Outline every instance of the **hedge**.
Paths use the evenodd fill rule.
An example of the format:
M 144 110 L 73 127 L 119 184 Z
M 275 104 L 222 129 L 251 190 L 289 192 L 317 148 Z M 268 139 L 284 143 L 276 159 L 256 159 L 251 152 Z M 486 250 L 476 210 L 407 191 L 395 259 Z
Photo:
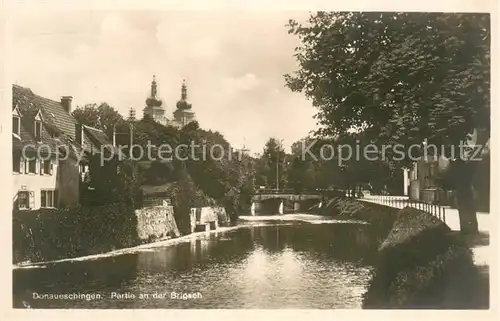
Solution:
M 61 209 L 43 209 L 32 211 L 13 211 L 13 260 L 15 264 L 21 262 L 37 262 L 61 259 L 101 253 L 138 244 L 136 228 L 137 224 L 134 210 L 120 203 L 91 207 L 76 207 Z

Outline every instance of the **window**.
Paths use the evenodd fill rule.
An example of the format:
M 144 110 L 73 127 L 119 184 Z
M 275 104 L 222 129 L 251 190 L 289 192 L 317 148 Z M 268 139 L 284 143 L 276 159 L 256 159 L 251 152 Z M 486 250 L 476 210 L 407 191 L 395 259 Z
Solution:
M 22 191 L 18 192 L 18 208 L 21 209 L 28 209 L 29 207 L 29 192 L 25 191 Z
M 56 202 L 56 194 L 55 190 L 42 190 L 41 193 L 41 207 L 46 207 L 44 208 L 51 207 L 57 207 L 55 206 Z
M 20 118 L 17 116 L 13 116 L 13 127 L 12 125 L 13 133 L 19 135 L 20 135 Z
M 52 164 L 51 160 L 43 160 L 42 163 L 40 174 L 44 174 L 51 175 L 52 173 Z
M 36 167 L 36 163 L 37 163 L 36 159 L 32 159 L 28 161 L 28 171 L 26 172 L 31 173 L 35 173 L 37 172 Z
M 35 137 L 37 140 L 41 140 L 41 122 L 37 121 L 35 121 Z
M 429 175 L 430 177 L 434 177 L 435 173 L 435 165 L 436 164 L 433 163 L 429 164 Z
M 17 153 L 13 153 L 13 172 L 18 173 L 22 172 L 21 171 L 21 154 Z

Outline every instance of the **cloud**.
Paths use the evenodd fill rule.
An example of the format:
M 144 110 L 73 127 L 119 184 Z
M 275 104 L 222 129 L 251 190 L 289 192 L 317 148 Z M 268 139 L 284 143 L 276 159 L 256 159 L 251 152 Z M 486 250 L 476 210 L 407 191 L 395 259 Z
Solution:
M 249 91 L 257 88 L 261 82 L 256 76 L 256 75 L 252 73 L 248 73 L 240 77 L 234 78 L 233 77 L 229 78 L 224 78 L 222 81 L 222 85 L 226 90 L 230 92 L 234 95 L 241 94 L 240 91 Z
M 288 145 L 306 135 L 315 125 L 312 115 L 316 112 L 304 97 L 285 88 L 283 74 L 293 71 L 297 66 L 292 52 L 297 40 L 288 35 L 284 26 L 291 14 L 282 12 L 250 12 L 242 13 L 206 12 L 130 12 L 67 12 L 62 19 L 59 13 L 39 15 L 27 15 L 15 19 L 12 52 L 15 81 L 41 95 L 58 100 L 61 95 L 73 95 L 76 105 L 106 101 L 126 116 L 131 105 L 137 110 L 137 115 L 141 115 L 153 73 L 157 76 L 160 95 L 169 114 L 174 111 L 176 102 L 179 98 L 182 79 L 187 78 L 188 95 L 201 126 L 220 131 L 236 146 L 247 145 L 252 151 L 260 151 L 270 135 L 282 138 Z

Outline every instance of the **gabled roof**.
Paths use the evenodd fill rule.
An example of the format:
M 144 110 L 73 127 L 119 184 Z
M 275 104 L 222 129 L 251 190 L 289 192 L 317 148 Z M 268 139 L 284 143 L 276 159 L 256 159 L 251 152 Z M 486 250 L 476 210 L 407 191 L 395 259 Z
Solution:
M 46 122 L 52 125 L 62 131 L 66 135 L 75 140 L 75 126 L 77 122 L 73 116 L 64 109 L 62 105 L 58 102 L 40 96 L 36 96 L 36 100 L 40 103 L 42 114 Z
M 82 149 L 89 153 L 97 152 L 101 150 L 101 146 L 111 146 L 109 139 L 103 131 L 89 126 L 84 126 L 83 142 L 82 145 L 76 143 L 75 130 L 78 123 L 74 117 L 64 109 L 60 102 L 36 95 L 30 89 L 13 84 L 13 98 L 12 109 L 18 108 L 22 117 L 20 139 L 13 137 L 13 147 L 22 149 L 24 145 L 36 143 L 34 137 L 30 123 L 40 113 L 43 124 L 42 129 L 42 143 L 47 143 L 70 146 L 69 150 L 72 157 L 77 157 L 76 153 L 81 154 Z M 124 155 L 118 147 L 112 147 L 111 151 L 123 158 Z M 55 146 L 53 150 L 58 150 Z
M 99 152 L 104 146 L 107 150 L 111 151 L 121 159 L 125 158 L 123 152 L 117 147 L 112 145 L 112 144 L 109 140 L 108 136 L 100 129 L 84 125 L 85 142 L 89 139 L 97 148 Z
M 30 126 L 29 122 L 35 121 L 31 118 L 27 118 L 22 115 L 20 125 L 20 135 L 18 136 L 13 134 L 13 149 L 16 150 L 21 151 L 26 147 L 25 151 L 30 152 L 35 152 L 39 149 L 41 154 L 45 154 L 46 152 L 50 152 L 52 154 L 57 154 L 58 150 L 57 143 L 43 126 L 41 128 L 41 139 L 39 140 L 35 139 L 34 128 L 34 124 Z
M 13 92 L 12 111 L 18 109 L 21 117 L 19 138 L 13 135 L 13 148 L 16 150 L 21 150 L 29 145 L 34 152 L 42 145 L 49 146 L 51 153 L 59 153 L 58 147 L 61 143 L 65 144 L 66 142 L 55 137 L 64 132 L 57 128 L 55 119 L 47 111 L 48 100 L 34 94 L 30 89 L 17 85 L 13 85 L 12 94 Z M 41 120 L 43 125 L 41 129 L 41 140 L 36 141 L 34 133 L 34 123 L 35 119 Z M 73 118 L 68 113 L 64 112 L 68 117 Z M 58 104 L 52 101 L 51 105 Z M 74 128 L 72 131 L 74 137 Z M 59 107 L 64 111 L 62 106 Z
M 72 115 L 67 112 L 59 102 L 34 94 L 30 89 L 13 84 L 13 109 L 17 106 L 23 115 L 29 117 L 34 117 L 39 112 L 41 112 L 44 123 L 50 132 L 59 134 L 63 133 L 73 139 L 75 138 L 75 127 L 76 121 Z

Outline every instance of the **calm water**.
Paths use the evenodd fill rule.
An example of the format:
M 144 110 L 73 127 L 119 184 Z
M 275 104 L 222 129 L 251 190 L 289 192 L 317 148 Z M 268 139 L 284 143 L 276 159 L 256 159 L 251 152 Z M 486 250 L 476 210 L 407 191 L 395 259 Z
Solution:
M 288 225 L 249 226 L 230 231 L 194 236 L 185 242 L 167 247 L 156 248 L 143 252 L 80 262 L 61 263 L 43 268 L 14 270 L 14 306 L 18 307 L 22 300 L 28 302 L 32 308 L 360 308 L 362 296 L 370 279 L 371 264 L 376 246 L 370 242 L 370 226 L 354 224 L 295 224 Z M 93 299 L 33 299 L 33 292 L 40 294 L 89 294 L 102 297 Z M 172 292 L 191 296 L 185 300 L 171 298 Z

